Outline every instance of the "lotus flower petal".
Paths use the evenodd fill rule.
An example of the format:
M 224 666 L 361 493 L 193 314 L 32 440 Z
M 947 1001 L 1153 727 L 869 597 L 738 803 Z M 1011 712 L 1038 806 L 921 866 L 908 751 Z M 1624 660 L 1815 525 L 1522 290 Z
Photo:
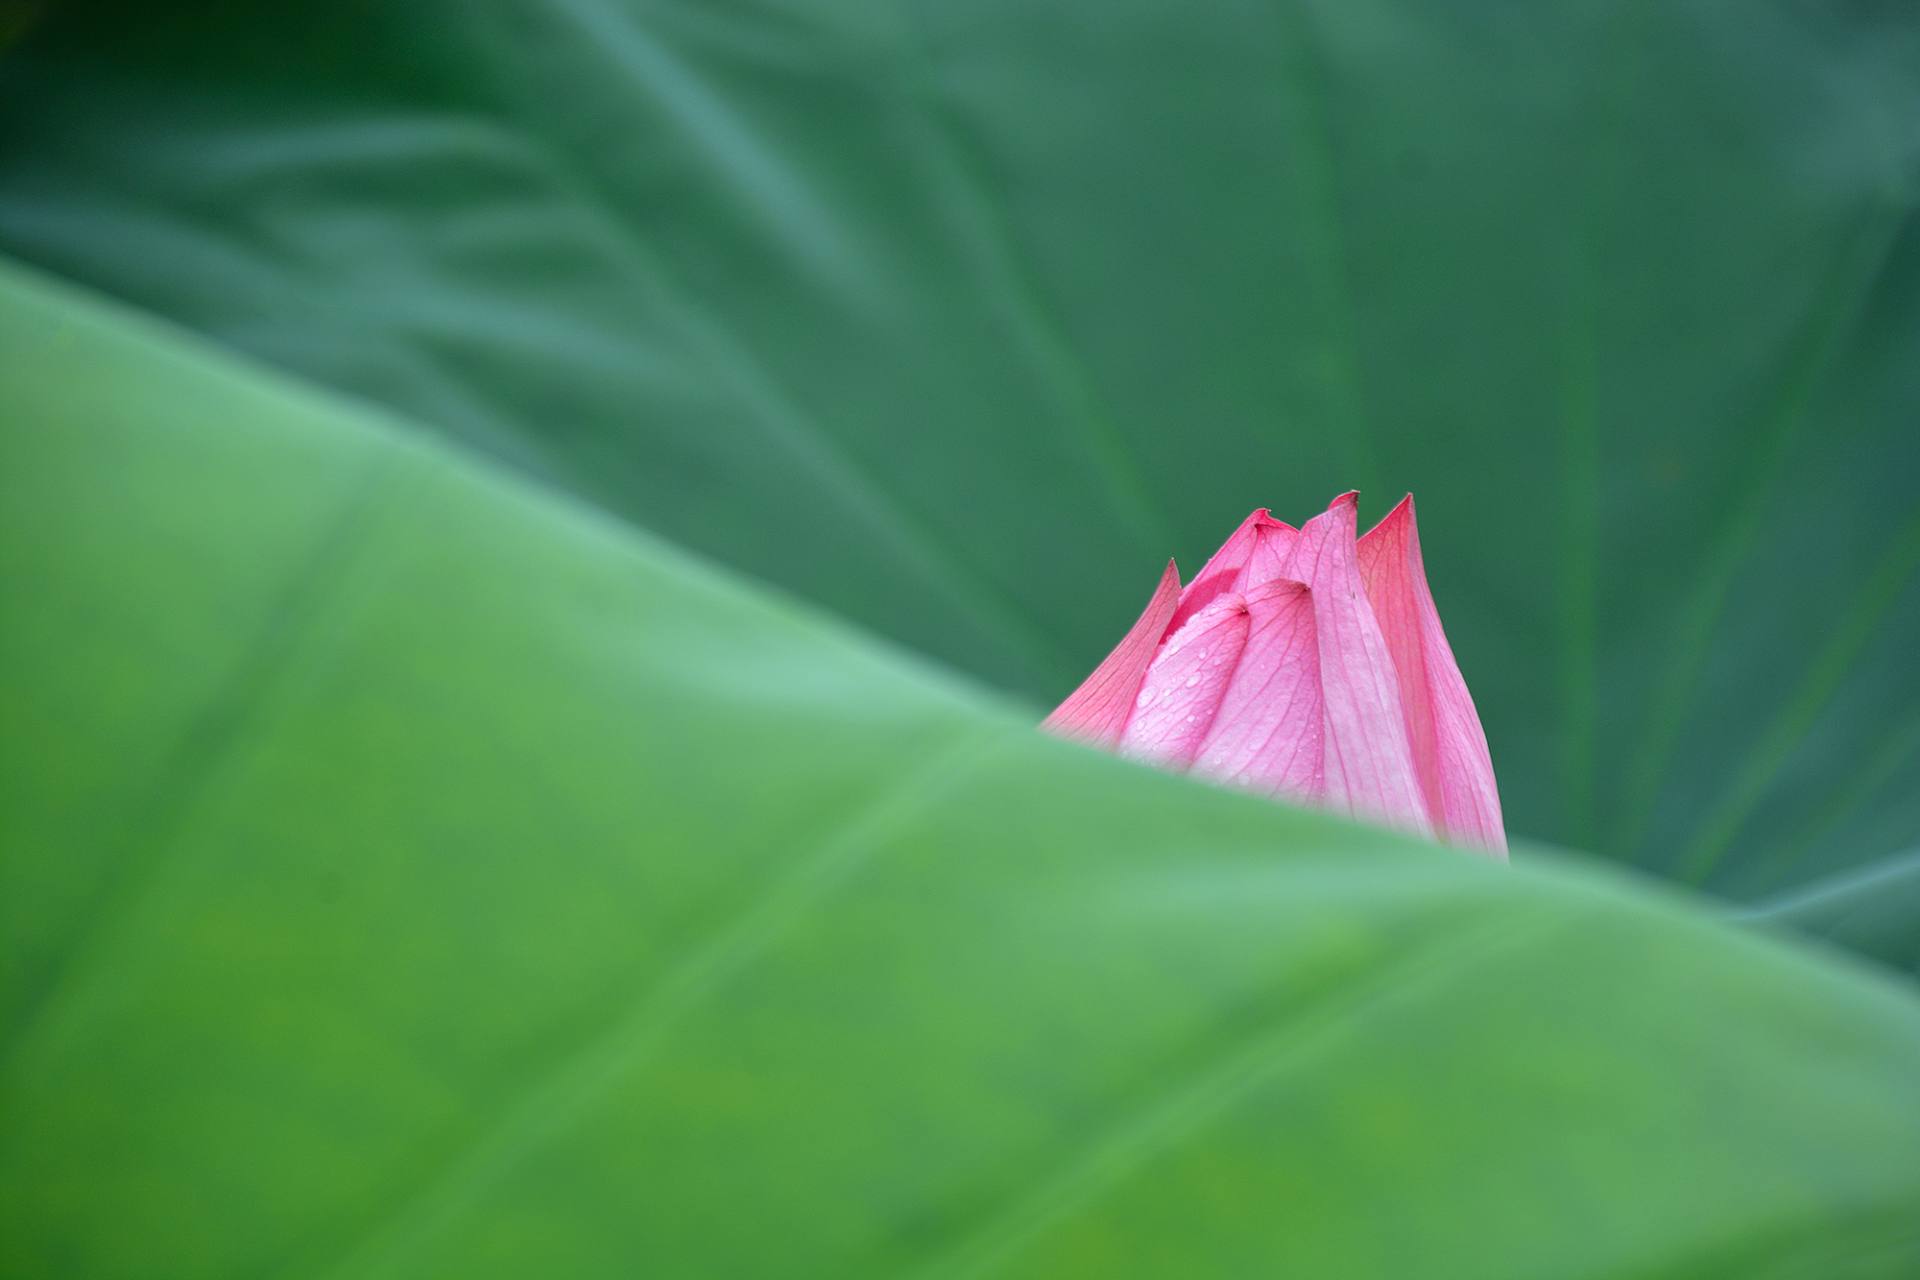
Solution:
M 1044 722 L 1042 728 L 1059 735 L 1109 749 L 1116 746 L 1124 729 L 1149 666 L 1174 615 L 1181 589 L 1177 566 L 1170 560 L 1145 610 L 1112 652 Z
M 1356 538 L 1357 495 L 1348 492 L 1298 530 L 1260 509 L 1248 516 L 1184 590 L 1171 563 L 1147 609 L 1121 643 L 1042 727 L 1172 770 L 1199 773 L 1232 785 L 1307 802 L 1506 855 L 1500 810 L 1484 733 L 1444 635 L 1426 581 L 1409 497 L 1363 540 Z
M 1367 594 L 1393 660 L 1417 774 L 1436 826 L 1445 838 L 1503 854 L 1507 848 L 1500 803 L 1488 747 L 1476 709 L 1448 643 L 1424 573 L 1413 500 L 1410 494 L 1358 543 L 1358 563 Z
M 1265 507 L 1252 512 L 1182 592 L 1172 625 L 1176 631 L 1198 612 L 1227 591 L 1246 595 L 1250 590 L 1283 575 L 1297 532 L 1293 527 L 1272 517 Z
M 1312 588 L 1325 719 L 1325 799 L 1327 806 L 1430 835 L 1432 822 L 1416 770 L 1393 661 L 1359 574 L 1356 544 L 1357 494 L 1349 493 L 1335 499 L 1326 512 L 1308 521 L 1298 533 L 1288 573 Z
M 1194 771 L 1229 783 L 1304 801 L 1318 801 L 1324 793 L 1323 742 L 1324 713 L 1320 689 L 1320 659 L 1312 594 L 1301 582 L 1279 579 L 1256 589 L 1244 598 L 1250 625 L 1243 654 L 1223 694 L 1213 726 L 1193 765 Z
M 1181 771 L 1190 766 L 1213 727 L 1224 691 L 1240 665 L 1250 626 L 1248 605 L 1238 593 L 1226 593 L 1200 612 L 1170 636 L 1151 667 L 1119 744 L 1120 753 Z

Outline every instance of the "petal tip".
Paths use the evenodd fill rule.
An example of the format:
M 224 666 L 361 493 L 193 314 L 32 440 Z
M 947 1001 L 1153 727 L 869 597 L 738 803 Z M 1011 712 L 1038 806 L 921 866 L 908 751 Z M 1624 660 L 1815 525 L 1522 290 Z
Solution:
M 1312 595 L 1312 589 L 1308 583 L 1296 579 L 1284 577 L 1277 577 L 1269 580 L 1247 594 L 1246 601 L 1262 602 L 1283 597 L 1299 595 Z
M 1380 518 L 1361 540 L 1363 546 L 1376 537 L 1391 538 L 1404 528 L 1411 528 L 1415 520 L 1415 506 L 1413 494 L 1409 493 L 1402 497 L 1387 514 Z

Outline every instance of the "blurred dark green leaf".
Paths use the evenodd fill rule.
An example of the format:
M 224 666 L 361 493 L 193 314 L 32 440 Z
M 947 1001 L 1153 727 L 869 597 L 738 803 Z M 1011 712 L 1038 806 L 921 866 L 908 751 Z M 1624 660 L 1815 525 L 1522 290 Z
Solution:
M 1783 927 L 1818 936 L 1881 961 L 1912 976 L 1920 976 L 1920 898 L 1920 849 L 1874 863 L 1867 868 L 1830 877 L 1758 905 L 1741 916 L 1745 921 L 1772 927 Z
M 0 245 L 288 368 L 399 408 L 447 436 L 1044 704 L 1067 690 L 1133 617 L 1169 551 L 1189 569 L 1256 503 L 1299 517 L 1356 484 L 1373 512 L 1415 489 L 1443 611 L 1484 713 L 1514 830 L 1604 852 L 1747 900 L 1920 843 L 1920 519 L 1911 491 L 1920 466 L 1919 8 L 1881 3 L 1306 0 L 1191 8 L 1154 2 L 922 4 L 536 0 L 398 5 L 66 5 L 0 62 Z
M 11 607 L 0 637 L 0 1026 L 0 1273 L 24 1276 L 858 1276 L 1905 1277 L 1920 1263 L 1920 1002 L 1879 975 L 1717 924 L 1704 912 L 1577 867 L 1505 867 L 1155 773 L 1033 733 L 1020 713 L 572 504 L 451 456 L 444 446 L 9 268 L 0 275 L 0 588 Z

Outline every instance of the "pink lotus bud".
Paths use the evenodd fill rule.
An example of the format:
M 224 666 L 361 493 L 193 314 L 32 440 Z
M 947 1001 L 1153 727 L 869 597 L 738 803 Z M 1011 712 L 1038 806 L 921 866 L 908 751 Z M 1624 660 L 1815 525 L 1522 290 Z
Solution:
M 1044 729 L 1168 768 L 1387 823 L 1505 857 L 1506 845 L 1497 790 L 1483 729 L 1447 642 L 1424 575 L 1411 495 L 1365 536 L 1356 540 L 1356 495 L 1348 492 L 1299 530 L 1255 510 L 1184 589 L 1171 562 L 1144 613 L 1110 655 L 1044 723 Z

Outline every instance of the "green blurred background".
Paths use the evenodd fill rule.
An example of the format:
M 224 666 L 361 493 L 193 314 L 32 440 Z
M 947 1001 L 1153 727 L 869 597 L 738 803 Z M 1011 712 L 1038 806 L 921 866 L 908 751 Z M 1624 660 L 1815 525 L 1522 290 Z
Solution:
M 559 3 L 261 6 L 55 5 L 16 29 L 0 70 L 0 247 L 296 373 L 398 408 L 434 431 L 1046 707 L 1105 652 L 1173 553 L 1189 572 L 1252 505 L 1300 519 L 1352 486 L 1370 517 L 1415 491 L 1436 593 L 1490 737 L 1512 829 L 1753 898 L 1920 843 L 1920 368 L 1919 27 L 1910 6 L 1873 4 L 1261 2 L 1190 9 L 1162 4 Z
M 1920 9 L 1876 0 L 1272 0 L 1185 5 L 1128 0 L 526 0 L 174 5 L 0 0 L 0 1270 L 6 1276 L 822 1275 L 1884 1278 L 1920 1271 L 1920 502 Z M 1254 505 L 1298 520 L 1355 486 L 1369 518 L 1416 492 L 1430 578 L 1489 735 L 1517 853 L 1510 868 L 1133 767 L 1031 731 L 1134 618 L 1169 553 L 1190 573 Z

